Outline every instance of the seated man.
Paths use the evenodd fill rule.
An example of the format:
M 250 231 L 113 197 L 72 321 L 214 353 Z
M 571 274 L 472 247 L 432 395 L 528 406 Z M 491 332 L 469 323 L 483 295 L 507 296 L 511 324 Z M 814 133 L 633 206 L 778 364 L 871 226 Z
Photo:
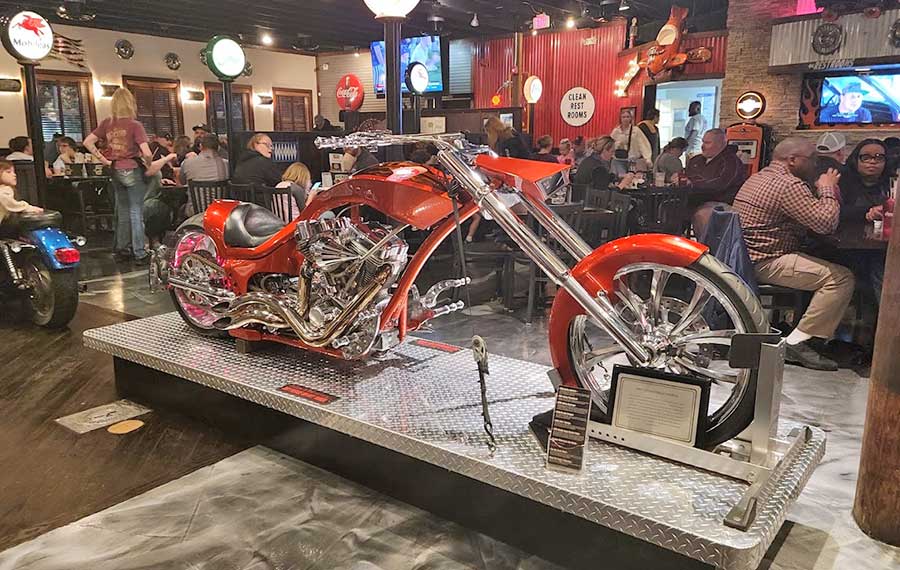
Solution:
M 746 176 L 747 168 L 738 156 L 736 147 L 727 143 L 726 132 L 722 129 L 716 128 L 707 131 L 702 138 L 701 154 L 694 156 L 688 161 L 685 173 L 692 185 L 688 206 L 694 211 L 693 220 L 694 232 L 698 239 L 702 239 L 709 216 L 714 206 L 731 205 Z
M 816 162 L 816 175 L 820 175 L 826 172 L 830 167 L 840 172 L 847 158 L 845 153 L 846 141 L 846 137 L 841 132 L 828 132 L 819 137 L 816 144 L 817 155 Z
M 198 142 L 200 153 L 196 156 L 186 159 L 182 164 L 179 176 L 181 183 L 186 185 L 190 181 L 218 181 L 227 180 L 229 176 L 227 161 L 221 158 L 218 153 L 219 149 L 219 141 L 217 135 L 207 134 L 200 137 Z
M 827 339 L 833 335 L 840 322 L 853 294 L 854 280 L 852 272 L 844 267 L 800 252 L 800 244 L 808 230 L 824 235 L 834 232 L 838 225 L 840 213 L 839 174 L 833 168 L 821 175 L 816 183 L 818 198 L 806 181 L 815 175 L 815 148 L 812 142 L 797 138 L 787 138 L 775 148 L 771 164 L 747 180 L 735 198 L 734 209 L 739 213 L 743 234 L 759 282 L 806 291 L 814 292 L 811 303 L 797 326 L 787 338 L 786 361 L 816 370 L 837 370 L 836 363 L 820 355 L 809 343 L 814 338 Z

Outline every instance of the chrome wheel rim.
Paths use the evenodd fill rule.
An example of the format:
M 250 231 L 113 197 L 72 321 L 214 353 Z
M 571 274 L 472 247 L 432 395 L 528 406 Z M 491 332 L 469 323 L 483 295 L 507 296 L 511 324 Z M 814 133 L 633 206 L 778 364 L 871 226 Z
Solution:
M 52 285 L 52 278 L 48 269 L 31 260 L 26 266 L 26 270 L 31 286 L 29 296 L 31 306 L 33 314 L 33 320 L 38 324 L 44 324 L 50 321 L 53 315 L 55 302 Z
M 734 303 L 707 278 L 694 270 L 649 263 L 624 266 L 614 276 L 615 289 L 610 296 L 621 320 L 627 324 L 634 338 L 650 351 L 651 357 L 647 367 L 678 374 L 698 375 L 713 380 L 713 386 L 707 430 L 712 430 L 734 413 L 749 387 L 751 370 L 728 367 L 727 355 L 733 335 L 748 332 Z M 600 328 L 584 315 L 579 315 L 570 325 L 569 350 L 574 370 L 582 386 L 591 390 L 594 403 L 605 415 L 609 409 L 609 389 L 614 364 L 636 365 Z M 713 330 L 707 322 L 705 315 L 714 309 L 719 316 Z
M 215 244 L 211 238 L 202 232 L 189 232 L 183 236 L 176 245 L 173 260 L 172 273 L 186 274 L 191 275 L 196 279 L 210 278 L 210 271 L 208 267 L 185 256 L 189 253 L 203 256 L 213 261 L 217 261 L 217 250 Z M 213 311 L 209 300 L 202 294 L 177 288 L 172 289 L 186 319 L 195 326 L 205 329 L 214 329 L 213 324 L 220 316 Z

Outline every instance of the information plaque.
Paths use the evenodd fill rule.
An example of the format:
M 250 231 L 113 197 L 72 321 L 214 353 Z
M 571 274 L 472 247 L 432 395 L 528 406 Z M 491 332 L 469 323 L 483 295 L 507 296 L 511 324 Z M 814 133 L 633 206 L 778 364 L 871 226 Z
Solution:
M 578 471 L 582 469 L 591 404 L 591 395 L 589 390 L 570 386 L 562 385 L 558 388 L 547 448 L 547 467 Z
M 703 447 L 711 381 L 703 378 L 677 375 L 649 369 L 627 367 L 616 365 L 613 371 L 610 395 L 610 423 L 615 427 L 652 435 L 696 447 Z

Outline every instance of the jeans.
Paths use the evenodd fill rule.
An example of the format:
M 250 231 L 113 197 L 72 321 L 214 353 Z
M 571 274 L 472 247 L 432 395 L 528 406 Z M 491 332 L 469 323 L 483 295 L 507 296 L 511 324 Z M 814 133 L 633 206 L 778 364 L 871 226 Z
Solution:
M 144 198 L 146 191 L 146 186 L 141 169 L 126 169 L 122 170 L 115 170 L 112 177 L 116 195 L 116 210 L 117 220 L 115 238 L 115 247 L 120 252 L 131 250 L 135 259 L 141 259 L 147 256 L 145 242 L 143 216 L 142 212 Z

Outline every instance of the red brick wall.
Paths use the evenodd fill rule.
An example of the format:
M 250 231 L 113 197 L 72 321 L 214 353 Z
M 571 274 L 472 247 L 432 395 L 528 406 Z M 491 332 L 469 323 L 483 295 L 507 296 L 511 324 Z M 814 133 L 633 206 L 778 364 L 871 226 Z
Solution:
M 773 127 L 776 139 L 780 140 L 789 136 L 799 136 L 816 140 L 824 131 L 797 131 L 802 74 L 798 73 L 777 75 L 768 73 L 772 25 L 774 19 L 796 15 L 797 0 L 730 0 L 728 18 L 728 43 L 726 76 L 723 83 L 722 104 L 722 124 L 726 126 L 740 121 L 735 112 L 735 101 L 740 94 L 751 89 L 758 91 L 764 95 L 767 101 L 767 109 L 760 121 Z M 871 130 L 849 130 L 844 132 L 850 145 L 864 138 L 896 136 L 896 132 Z

